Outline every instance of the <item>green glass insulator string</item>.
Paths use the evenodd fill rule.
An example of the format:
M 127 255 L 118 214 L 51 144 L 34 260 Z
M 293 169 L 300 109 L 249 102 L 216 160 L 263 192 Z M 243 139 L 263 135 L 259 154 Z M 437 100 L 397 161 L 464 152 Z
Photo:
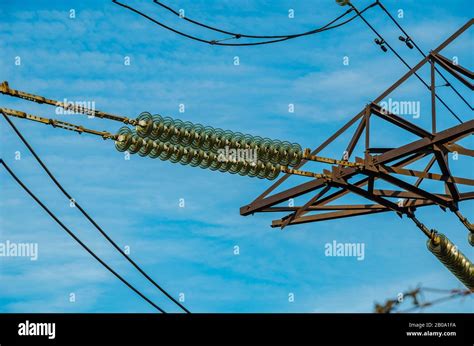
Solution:
M 132 154 L 154 158 L 184 165 L 198 166 L 205 169 L 217 170 L 234 174 L 272 180 L 278 176 L 282 168 L 279 164 L 272 164 L 271 162 L 236 160 L 222 160 L 219 154 L 213 152 L 166 142 L 141 137 L 136 131 L 126 127 L 122 127 L 118 132 L 116 136 L 115 146 L 117 150 L 123 152 L 127 151 Z
M 152 115 L 147 112 L 143 112 L 137 119 L 136 133 L 139 137 L 166 142 L 176 145 L 188 146 L 192 148 L 216 153 L 221 149 L 227 148 L 256 150 L 259 161 L 288 166 L 295 166 L 299 164 L 303 158 L 304 153 L 300 145 L 296 143 L 291 143 L 286 141 L 274 140 L 227 130 L 196 124 L 158 115 Z

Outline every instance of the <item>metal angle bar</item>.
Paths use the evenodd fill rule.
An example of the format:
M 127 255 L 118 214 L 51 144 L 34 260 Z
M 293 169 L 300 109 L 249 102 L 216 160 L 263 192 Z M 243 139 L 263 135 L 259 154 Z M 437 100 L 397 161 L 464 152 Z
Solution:
M 412 207 L 429 206 L 434 205 L 433 201 L 429 200 L 409 200 L 411 201 L 407 201 L 406 206 L 408 207 Z M 460 193 L 460 200 L 458 201 L 463 201 L 470 200 L 474 199 L 474 192 L 469 192 L 465 193 Z
M 378 172 L 376 173 L 379 178 L 384 180 L 399 187 L 423 197 L 432 201 L 441 206 L 449 208 L 454 207 L 452 202 L 437 196 L 420 188 L 410 184 L 387 173 L 383 172 Z M 368 174 L 375 174 L 371 171 L 367 171 Z
M 407 157 L 403 157 L 402 159 L 399 158 L 397 162 L 391 164 L 391 167 L 397 167 L 401 168 L 407 165 L 415 162 L 422 159 L 430 154 L 432 154 L 432 151 L 425 150 L 421 150 L 419 151 L 414 153 Z M 403 165 L 404 162 L 409 162 L 404 164 Z
M 301 184 L 297 186 L 284 191 L 254 202 L 249 205 L 240 208 L 240 214 L 244 216 L 252 214 L 264 208 L 280 203 L 284 201 L 301 195 L 315 190 L 322 187 L 326 184 L 326 179 L 314 179 L 314 180 Z
M 436 93 L 435 70 L 435 66 L 434 62 L 430 59 L 430 81 L 431 101 L 432 125 L 432 134 L 436 133 Z
M 353 152 L 353 151 L 366 127 L 366 119 L 365 114 L 364 115 L 364 116 L 361 120 L 352 137 L 349 144 L 346 149 L 345 153 L 347 153 L 347 159 L 349 159 Z M 364 109 L 364 113 L 367 113 L 366 112 Z
M 370 146 L 370 123 L 371 109 L 368 107 L 366 107 L 366 111 L 364 116 L 365 124 L 365 153 L 368 153 L 368 150 Z
M 470 120 L 435 134 L 432 139 L 426 138 L 421 139 L 392 150 L 375 157 L 374 158 L 375 163 L 386 163 L 414 153 L 427 148 L 435 144 L 443 144 L 454 140 L 467 134 L 470 134 L 474 132 L 474 120 Z
M 316 211 L 341 210 L 351 210 L 374 209 L 386 209 L 386 207 L 382 205 L 378 204 L 356 204 L 352 205 L 335 205 L 313 206 L 309 206 L 306 210 L 307 212 Z M 291 207 L 271 207 L 261 210 L 261 212 L 294 212 L 304 207 L 305 206 L 295 206 Z M 286 220 L 286 217 L 281 218 Z
M 315 207 L 317 204 L 317 206 L 326 205 L 326 204 L 343 197 L 344 196 L 350 193 L 350 191 L 343 189 L 340 190 L 335 192 L 323 198 L 315 203 Z M 354 183 L 353 184 L 358 187 L 362 187 L 366 185 L 367 185 L 369 179 L 367 178 L 363 178 L 363 179 L 358 181 Z
M 377 104 L 373 103 L 371 109 L 373 113 L 383 119 L 416 135 L 420 137 L 426 137 L 431 138 L 432 134 L 420 127 L 404 119 L 397 115 L 390 112 L 384 110 Z
M 350 213 L 346 212 L 323 213 L 312 215 L 308 215 L 294 220 L 290 222 L 288 226 L 299 224 L 314 222 L 324 221 L 346 217 L 356 216 L 377 213 L 390 211 L 390 209 L 386 208 L 385 209 L 375 210 L 372 209 L 368 210 L 359 210 L 359 211 Z M 427 200 L 417 200 L 415 201 L 411 201 L 408 205 L 408 207 L 414 207 L 416 208 L 421 207 L 430 206 L 434 205 L 433 201 Z M 467 193 L 461 193 L 460 201 L 470 200 L 474 199 L 474 192 Z M 272 227 L 280 227 L 282 220 L 273 220 Z
M 451 176 L 450 174 L 445 174 L 441 175 L 441 174 L 419 171 L 410 169 L 399 168 L 388 166 L 382 165 L 378 168 L 386 173 L 392 173 L 428 179 L 442 181 L 450 183 L 457 183 L 467 185 L 474 186 L 474 180 L 472 179 Z
M 324 198 L 317 202 L 317 205 L 324 205 L 344 196 L 345 195 L 349 193 L 349 191 L 345 190 L 340 190 Z M 396 166 L 402 167 L 406 165 L 410 164 L 424 157 L 426 155 L 424 154 L 416 154 L 411 157 L 406 158 L 395 165 Z M 353 184 L 358 187 L 362 187 L 369 183 L 370 178 L 364 178 Z M 373 180 L 377 180 L 376 176 Z
M 295 213 L 287 215 L 288 216 L 284 217 L 285 221 L 283 223 L 281 227 L 283 229 L 292 219 L 297 218 L 304 214 L 308 207 L 315 203 L 316 201 L 330 190 L 330 186 L 326 186 L 320 191 L 305 204 L 302 208 L 298 209 Z
M 307 216 L 303 216 L 297 219 L 292 220 L 289 225 L 301 224 L 313 222 L 324 221 L 343 218 L 364 215 L 371 214 L 388 211 L 388 209 L 368 209 L 366 210 L 340 211 L 328 213 L 312 215 Z M 282 220 L 273 220 L 271 226 L 272 227 L 281 227 Z
M 474 79 L 474 72 L 471 71 L 461 65 L 457 64 L 455 64 L 449 59 L 439 53 L 434 53 L 434 52 L 430 54 L 438 61 L 442 61 L 452 69 L 466 76 L 471 79 Z
M 436 55 L 433 55 L 433 59 L 443 68 L 459 81 L 471 90 L 474 90 L 474 85 L 464 78 L 450 66 L 454 66 L 452 65 L 448 65 L 445 61 L 438 59 L 437 59 Z
M 333 180 L 330 184 L 346 189 L 356 194 L 378 203 L 390 209 L 399 213 L 407 213 L 406 208 L 400 207 L 396 204 L 379 196 L 374 195 L 365 190 L 362 189 L 341 179 L 336 180 L 338 181 Z
M 370 178 L 369 176 L 368 187 L 367 185 L 367 190 L 369 193 L 373 193 L 374 189 L 375 178 L 372 175 Z
M 433 156 L 428 163 L 425 168 L 423 172 L 429 172 L 429 171 L 433 165 L 436 160 L 437 159 Z M 424 178 L 425 177 L 418 177 L 417 181 L 415 182 L 414 186 L 419 187 L 422 182 L 423 182 Z M 405 201 L 405 205 L 407 202 L 408 201 Z M 444 196 L 447 197 L 449 196 Z
M 417 194 L 408 191 L 394 190 L 384 189 L 382 190 L 374 190 L 372 194 L 377 195 L 384 197 L 397 198 L 420 199 L 426 199 L 426 198 Z M 442 198 L 449 199 L 450 197 L 449 195 L 445 194 L 433 194 L 435 195 Z M 416 184 L 413 185 L 418 187 Z
M 450 143 L 443 146 L 450 152 L 456 152 L 459 154 L 474 157 L 474 150 L 466 148 L 458 144 L 454 143 Z
M 440 168 L 443 174 L 443 175 L 447 176 L 452 177 L 446 158 L 444 153 L 436 147 L 435 146 L 435 150 L 434 154 Z M 453 200 L 457 202 L 459 199 L 459 192 L 455 183 L 451 181 L 446 181 L 445 183 L 447 190 L 450 194 L 452 196 Z
M 433 156 L 430 160 L 425 167 L 426 168 L 422 171 L 425 173 L 428 173 L 431 168 L 436 160 L 437 159 Z M 417 187 L 421 184 L 424 179 L 424 177 L 418 177 L 418 178 L 414 185 Z M 398 168 L 393 166 L 390 168 Z

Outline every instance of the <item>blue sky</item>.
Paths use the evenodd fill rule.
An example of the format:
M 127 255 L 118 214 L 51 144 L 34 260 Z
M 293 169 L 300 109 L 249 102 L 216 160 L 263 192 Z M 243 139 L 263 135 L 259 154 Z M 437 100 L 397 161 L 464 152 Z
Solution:
M 119 244 L 131 247 L 131 256 L 174 296 L 185 293 L 185 304 L 192 312 L 370 312 L 375 304 L 419 284 L 440 288 L 461 288 L 460 284 L 426 249 L 424 236 L 411 221 L 388 213 L 289 227 L 283 231 L 269 227 L 273 215 L 239 216 L 239 208 L 253 200 L 272 182 L 203 170 L 135 156 L 128 161 L 109 142 L 87 135 L 79 135 L 15 119 L 16 124 L 65 187 Z M 330 32 L 267 46 L 253 47 L 216 47 L 193 42 L 166 31 L 108 1 L 24 1 L 2 0 L 0 7 L 0 80 L 8 80 L 12 87 L 60 100 L 93 100 L 98 109 L 131 117 L 147 111 L 216 127 L 300 143 L 304 148 L 317 146 L 407 71 L 391 53 L 384 54 L 373 42 L 374 36 L 359 19 Z M 1 175 L 0 241 L 39 243 L 39 260 L 0 256 L 0 312 L 149 312 L 154 311 L 104 269 L 55 224 L 3 171 Z M 283 34 L 309 30 L 329 21 L 343 11 L 334 1 L 203 1 L 183 1 L 166 3 L 185 10 L 188 16 L 233 31 L 261 34 Z M 60 194 L 4 121 L 1 121 L 1 155 L 20 177 L 92 248 L 166 310 L 178 311 L 119 256 Z M 383 1 L 392 14 L 403 8 L 401 23 L 425 51 L 435 47 L 473 16 L 470 1 L 398 1 Z M 433 207 L 419 210 L 418 219 L 446 234 L 472 259 L 474 255 L 466 240 L 466 230 L 454 215 Z M 57 116 L 52 107 L 0 96 L 2 106 L 69 121 L 100 130 L 117 131 L 121 124 L 78 116 Z M 376 7 L 367 13 L 367 18 L 412 65 L 421 58 L 398 41 L 399 32 Z M 395 99 L 420 101 L 423 113 L 416 123 L 427 128 L 429 119 L 429 93 L 413 78 L 391 97 Z M 324 245 L 331 241 L 365 243 L 365 259 L 325 257 Z M 126 1 L 169 24 L 211 39 L 218 38 L 176 19 L 148 1 Z M 442 52 L 449 57 L 458 56 L 460 64 L 473 68 L 472 31 Z M 373 145 L 390 147 L 413 139 L 381 123 Z M 424 311 L 473 312 L 472 298 L 438 305 Z M 444 87 L 438 91 L 465 121 L 473 115 Z M 472 178 L 473 167 L 466 157 L 450 162 L 455 173 Z M 440 110 L 440 130 L 457 124 L 450 114 Z M 348 137 L 322 153 L 328 156 L 340 156 Z M 460 209 L 473 220 L 473 202 L 465 202 Z M 472 139 L 468 138 L 461 143 L 472 149 Z M 288 19 L 288 9 L 295 9 L 295 18 Z M 69 293 L 76 293 L 76 303 L 69 302 Z M 363 0 L 354 3 L 361 8 L 370 2 Z M 69 18 L 70 9 L 76 9 L 76 19 Z M 295 104 L 295 113 L 288 113 L 289 103 Z M 22 160 L 14 160 L 16 150 L 21 152 Z M 124 57 L 130 57 L 131 66 L 124 66 Z M 350 58 L 349 66 L 343 65 L 344 55 Z M 288 302 L 288 294 L 294 293 L 295 302 Z M 179 104 L 185 104 L 185 113 L 179 113 Z M 179 208 L 179 199 L 185 199 L 185 208 Z M 234 255 L 234 246 L 239 246 L 241 255 Z M 15 57 L 21 57 L 21 65 L 15 65 Z M 237 55 L 241 65 L 233 65 Z

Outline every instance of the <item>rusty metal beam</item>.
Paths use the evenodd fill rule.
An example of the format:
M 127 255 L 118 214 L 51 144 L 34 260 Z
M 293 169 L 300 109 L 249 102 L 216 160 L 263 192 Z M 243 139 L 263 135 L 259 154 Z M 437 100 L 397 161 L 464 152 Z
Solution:
M 310 181 L 271 196 L 263 199 L 258 200 L 246 206 L 240 207 L 240 214 L 246 216 L 254 213 L 264 208 L 280 203 L 289 199 L 290 198 L 298 197 L 299 196 L 323 187 L 326 183 L 326 179 L 315 179 Z
M 437 144 L 441 144 L 455 140 L 459 137 L 474 131 L 474 120 L 472 120 L 437 133 L 432 139 L 424 138 L 410 143 L 404 146 L 389 151 L 374 158 L 374 163 L 378 165 L 387 163 L 415 153 L 420 150 Z M 295 197 L 308 193 L 324 186 L 329 181 L 319 178 L 286 190 L 243 207 L 240 210 L 241 215 L 249 215 L 261 209 L 269 207 Z M 346 179 L 358 173 L 358 168 L 347 167 L 341 169 L 341 178 Z M 470 184 L 469 179 L 465 179 L 463 183 Z
M 432 52 L 431 54 L 436 61 L 442 61 L 452 69 L 466 76 L 471 79 L 474 79 L 474 72 L 469 70 L 461 65 L 459 64 L 455 64 L 449 59 L 439 53 Z
M 403 157 L 407 155 L 415 153 L 422 149 L 431 148 L 436 144 L 442 144 L 453 141 L 467 134 L 472 134 L 474 131 L 474 120 L 470 120 L 462 124 L 460 124 L 435 134 L 432 139 L 426 138 L 421 139 L 395 149 L 394 149 L 375 157 L 374 160 L 376 163 L 383 164 L 390 162 Z
M 297 218 L 303 215 L 307 209 L 309 207 L 330 190 L 330 186 L 325 186 L 322 190 L 307 202 L 303 207 L 299 209 L 294 213 L 287 216 L 285 222 L 283 223 L 281 228 L 283 229 L 292 219 Z
M 370 209 L 354 211 L 349 210 L 336 212 L 315 214 L 313 215 L 309 215 L 293 220 L 289 224 L 289 226 L 300 224 L 323 221 L 348 217 L 364 215 L 370 214 L 390 211 L 390 209 L 387 208 L 383 209 Z M 417 200 L 415 201 L 411 201 L 407 206 L 411 208 L 416 208 L 430 206 L 434 205 L 433 201 L 427 200 Z M 460 199 L 461 201 L 474 200 L 474 192 L 470 192 L 468 193 L 461 193 Z M 282 220 L 278 219 L 272 221 L 272 227 L 280 227 Z
M 420 137 L 424 137 L 431 138 L 432 134 L 420 127 L 402 118 L 401 117 L 386 110 L 383 110 L 381 106 L 373 103 L 371 109 L 372 113 L 389 122 L 399 127 Z
M 432 55 L 432 59 L 440 66 L 444 69 L 459 81 L 471 90 L 474 90 L 474 85 L 467 80 L 456 71 L 464 71 L 460 73 L 470 76 L 471 80 L 472 78 L 472 72 L 453 64 L 448 60 L 448 61 L 442 59 L 441 60 L 439 55 L 433 54 Z
M 421 196 L 412 192 L 407 191 L 395 190 L 383 189 L 381 190 L 375 190 L 374 189 L 373 194 L 378 195 L 383 197 L 398 198 L 419 199 L 426 199 L 426 197 Z M 451 195 L 443 194 L 433 194 L 436 196 L 441 197 L 439 198 L 449 199 Z M 413 186 L 417 186 L 416 182 Z
M 474 150 L 466 148 L 458 144 L 454 143 L 451 143 L 444 146 L 449 152 L 456 152 L 459 154 L 474 157 Z
M 440 148 L 436 147 L 435 148 L 435 156 L 439 166 L 443 174 L 444 175 L 450 177 L 452 176 L 446 158 L 445 154 Z M 447 190 L 456 203 L 459 199 L 459 192 L 457 187 L 455 183 L 455 177 L 452 177 L 452 179 L 453 180 L 449 180 L 445 181 L 446 190 Z M 474 180 L 472 180 L 473 184 L 474 186 Z M 457 178 L 458 180 L 459 182 L 459 178 Z
M 351 156 L 365 131 L 365 159 L 355 157 L 357 166 L 348 167 L 334 161 L 332 172 L 325 170 L 322 177 L 284 190 L 273 195 L 269 195 L 290 176 L 284 176 L 250 204 L 242 207 L 240 211 L 243 216 L 259 212 L 291 212 L 280 220 L 274 221 L 273 226 L 278 227 L 302 223 L 332 219 L 392 210 L 400 214 L 406 214 L 410 216 L 416 207 L 437 204 L 444 208 L 457 209 L 457 200 L 463 200 L 463 194 L 452 190 L 456 183 L 474 185 L 474 180 L 461 177 L 452 176 L 447 165 L 442 167 L 442 174 L 429 173 L 436 156 L 430 162 L 423 172 L 403 167 L 422 158 L 429 154 L 436 154 L 436 148 L 441 148 L 443 153 L 456 150 L 463 155 L 473 156 L 473 151 L 455 143 L 474 132 L 474 119 L 442 131 L 436 133 L 436 104 L 432 103 L 432 127 L 430 132 L 397 115 L 382 109 L 378 103 L 391 93 L 427 63 L 433 66 L 434 57 L 448 65 L 439 52 L 474 24 L 474 19 L 471 19 L 415 66 L 370 103 L 360 112 L 340 129 L 313 151 L 314 155 L 326 147 L 358 121 L 358 125 L 347 146 L 347 153 Z M 396 148 L 386 148 L 378 151 L 374 148 L 370 148 L 370 114 L 374 115 L 422 138 Z M 448 194 L 433 193 L 418 187 L 424 179 L 432 179 L 445 182 L 450 189 Z M 343 197 L 349 193 L 353 193 L 375 202 L 375 204 L 327 205 L 329 203 Z M 277 206 L 280 202 L 309 193 L 318 189 L 322 189 L 300 207 Z M 403 189 L 403 191 L 385 190 L 378 190 L 373 187 L 380 178 Z M 419 177 L 414 185 L 393 174 Z M 350 184 L 349 179 L 362 174 L 368 174 L 370 178 L 365 178 Z M 335 212 L 315 215 L 304 215 L 310 212 L 335 209 Z M 401 206 L 393 202 L 389 198 L 408 198 Z M 435 79 L 431 79 L 431 93 L 435 95 Z M 326 195 L 331 187 L 336 187 L 341 190 Z M 465 73 L 469 73 L 465 68 L 459 67 Z M 307 162 L 303 160 L 300 167 Z M 367 190 L 363 189 L 368 184 Z
M 430 83 L 431 103 L 432 123 L 432 134 L 436 133 L 436 90 L 435 69 L 435 64 L 433 60 L 430 60 Z
M 435 173 L 424 172 L 410 169 L 406 169 L 387 166 L 381 165 L 379 170 L 389 173 L 401 174 L 401 175 L 417 177 L 427 179 L 447 182 L 448 183 L 457 183 L 467 185 L 474 186 L 474 180 L 466 178 L 458 177 L 454 177 L 447 173 L 443 173 L 443 175 Z
M 366 117 L 364 116 L 360 122 L 353 135 L 347 147 L 345 152 L 347 156 L 347 160 L 349 159 L 353 152 L 353 151 L 366 127 Z M 365 114 L 365 109 L 364 112 Z
M 360 196 L 378 203 L 396 212 L 401 213 L 405 213 L 410 212 L 406 208 L 398 206 L 396 203 L 373 194 L 361 188 L 347 182 L 339 178 L 337 181 L 332 180 L 331 185 L 337 186 L 348 190 Z
M 453 202 L 445 199 L 441 197 L 435 195 L 420 188 L 410 184 L 402 180 L 387 173 L 380 171 L 375 173 L 371 171 L 367 171 L 367 174 L 376 174 L 379 178 L 408 191 L 432 201 L 441 206 L 448 208 L 453 208 Z
M 366 209 L 368 210 L 346 211 L 340 211 L 328 213 L 320 214 L 305 216 L 292 220 L 289 225 L 301 224 L 320 221 L 324 221 L 343 218 L 364 215 L 378 213 L 388 211 L 384 209 Z M 271 227 L 281 227 L 282 220 L 273 220 Z
M 382 205 L 378 204 L 355 204 L 351 205 L 333 205 L 315 206 L 311 206 L 307 207 L 307 212 L 316 211 L 340 210 L 352 210 L 375 209 L 386 209 L 386 207 Z M 295 206 L 291 207 L 272 207 L 261 210 L 261 212 L 293 212 L 301 209 L 305 206 Z M 286 221 L 286 217 L 285 218 Z

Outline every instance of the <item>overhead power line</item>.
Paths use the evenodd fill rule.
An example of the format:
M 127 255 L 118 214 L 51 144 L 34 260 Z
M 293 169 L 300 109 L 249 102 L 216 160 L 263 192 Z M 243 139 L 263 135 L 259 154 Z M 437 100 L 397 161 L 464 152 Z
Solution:
M 390 13 L 383 4 L 379 1 L 377 1 L 377 5 L 384 11 L 391 20 L 402 32 L 405 36 L 404 40 L 408 40 L 408 44 L 411 43 L 424 58 L 426 55 L 420 47 L 416 43 L 413 39 L 404 29 Z M 447 79 L 441 71 L 435 66 L 436 71 L 447 84 L 464 103 L 472 110 L 474 109 L 470 104 L 461 94 Z
M 377 42 L 385 52 L 388 47 L 407 68 L 412 69 L 411 67 L 399 54 L 362 15 L 366 10 L 379 4 L 378 0 L 360 11 L 349 1 L 343 5 L 351 5 L 348 10 L 322 27 L 298 34 L 280 35 L 255 35 L 243 34 L 217 28 L 186 17 L 181 16 L 179 12 L 157 0 L 153 0 L 154 3 L 186 21 L 207 29 L 225 34 L 232 36 L 219 40 L 207 40 L 196 36 L 190 35 L 176 29 L 170 27 L 140 11 L 128 5 L 121 3 L 116 0 L 111 0 L 116 4 L 136 13 L 141 16 L 166 29 L 177 34 L 196 41 L 212 45 L 227 46 L 254 46 L 275 43 L 285 41 L 299 37 L 315 34 L 341 26 L 348 23 L 359 16 L 364 22 L 379 38 Z M 223 41 L 241 38 L 267 38 L 272 40 L 264 41 L 245 43 L 223 43 Z M 464 123 L 461 119 L 445 102 L 440 96 L 435 93 L 435 96 L 460 123 Z M 356 15 L 341 23 L 332 25 L 340 19 L 349 14 L 352 10 L 356 10 Z M 430 86 L 415 72 L 415 76 L 430 90 Z M 458 91 L 453 88 L 468 106 L 471 107 Z M 420 50 L 423 55 L 425 54 Z
M 344 16 L 353 11 L 352 7 L 344 13 L 322 27 L 305 32 L 296 34 L 278 35 L 254 35 L 238 33 L 233 32 L 210 26 L 198 21 L 191 19 L 186 16 L 181 16 L 179 12 L 157 0 L 153 0 L 156 4 L 160 6 L 174 14 L 180 18 L 186 21 L 211 30 L 217 32 L 233 36 L 237 36 L 239 38 L 269 39 L 286 38 L 294 38 L 314 34 L 331 25 L 340 19 Z M 357 16 L 357 15 L 350 18 L 349 21 L 354 20 Z M 374 6 L 376 5 L 374 3 L 367 8 Z
M 104 267 L 111 273 L 121 281 L 155 309 L 163 313 L 167 313 L 157 305 L 114 270 L 104 261 L 97 255 L 84 243 L 66 226 L 59 219 L 50 209 L 46 207 L 44 203 L 24 184 L 4 161 L 3 159 L 0 159 L 0 164 L 2 164 L 6 170 L 17 183 L 22 187 L 25 192 L 27 192 L 42 209 L 47 212 L 50 217 L 62 228 L 93 257 Z
M 184 37 L 203 43 L 220 46 L 253 46 L 269 44 L 290 40 L 296 38 L 315 34 L 342 26 L 357 18 L 357 15 L 354 16 L 338 24 L 334 24 L 354 10 L 351 8 L 349 9 L 323 26 L 312 30 L 296 34 L 280 35 L 254 35 L 237 33 L 213 27 L 185 17 L 181 17 L 178 12 L 158 1 L 155 1 L 155 3 L 183 19 L 189 22 L 204 28 L 231 36 L 231 37 L 218 40 L 209 40 L 188 34 L 170 27 L 140 11 L 128 5 L 121 3 L 116 0 L 111 0 L 116 4 L 138 14 L 139 15 L 168 30 Z M 271 39 L 266 41 L 251 42 L 245 43 L 222 43 L 222 41 L 233 39 L 241 39 L 239 38 L 260 39 Z M 376 3 L 374 2 L 362 10 L 361 13 L 376 5 Z
M 406 61 L 382 36 L 365 18 L 362 14 L 362 12 L 357 9 L 353 4 L 349 2 L 349 5 L 356 11 L 358 15 L 369 28 L 375 33 L 379 40 L 376 39 L 376 43 L 380 45 L 384 49 L 384 45 L 389 48 L 396 57 L 410 70 L 412 70 L 412 68 Z M 438 99 L 455 118 L 461 123 L 464 123 L 460 118 L 444 101 L 439 95 L 435 94 L 436 99 Z M 430 90 L 431 90 L 430 86 L 420 77 L 418 73 L 415 72 L 414 75 Z M 385 47 L 384 51 L 386 51 Z
M 191 312 L 174 298 L 154 280 L 128 255 L 124 253 L 117 243 L 111 238 L 81 206 L 74 198 L 74 203 L 77 208 L 82 214 L 102 235 L 117 251 L 155 287 L 174 303 L 187 313 Z M 1 108 L 0 112 L 16 134 L 28 149 L 43 169 L 53 182 L 66 197 L 68 200 L 72 200 L 72 197 L 59 182 L 49 169 L 47 167 L 32 147 L 13 123 Z
M 402 313 L 414 311 L 442 303 L 453 299 L 467 297 L 474 293 L 474 291 L 467 289 L 443 289 L 424 287 L 416 287 L 418 288 L 401 293 L 397 299 L 389 299 L 384 302 L 386 303 L 381 304 L 375 303 L 374 312 L 379 313 L 394 313 L 392 312 Z M 438 298 L 431 300 L 426 300 L 424 297 L 424 293 L 446 294 Z M 408 308 L 399 310 L 399 307 L 408 300 L 412 306 Z

